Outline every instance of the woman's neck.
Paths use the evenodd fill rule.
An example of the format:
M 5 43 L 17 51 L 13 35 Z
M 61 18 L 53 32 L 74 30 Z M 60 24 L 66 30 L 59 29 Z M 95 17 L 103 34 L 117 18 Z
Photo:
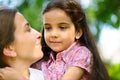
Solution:
M 27 79 L 29 80 L 30 75 L 29 68 L 28 66 L 21 65 L 17 66 L 11 66 L 22 75 Z
M 30 75 L 29 70 L 29 68 L 31 64 L 29 63 L 24 62 L 26 61 L 13 61 L 15 62 L 11 62 L 10 66 L 13 68 L 22 75 L 29 80 Z

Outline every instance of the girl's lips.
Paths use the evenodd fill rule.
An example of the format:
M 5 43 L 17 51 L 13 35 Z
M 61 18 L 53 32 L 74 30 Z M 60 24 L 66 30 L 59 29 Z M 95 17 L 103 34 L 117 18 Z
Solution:
M 50 41 L 50 43 L 60 43 L 60 41 Z
M 54 46 L 56 46 L 60 44 L 62 42 L 56 41 L 50 41 L 50 44 Z

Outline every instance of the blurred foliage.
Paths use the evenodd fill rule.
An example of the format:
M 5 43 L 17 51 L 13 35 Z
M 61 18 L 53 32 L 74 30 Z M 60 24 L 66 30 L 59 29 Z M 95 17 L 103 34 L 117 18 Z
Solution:
M 95 34 L 97 39 L 99 39 L 99 35 L 102 27 L 101 25 L 106 24 L 110 25 L 115 28 L 119 28 L 120 26 L 120 0 L 111 0 L 113 1 L 107 0 L 92 0 L 91 4 L 90 4 L 89 8 L 86 9 L 86 11 L 88 18 L 89 24 L 90 24 L 94 27 L 96 28 L 96 33 Z
M 33 27 L 37 30 L 40 31 L 41 29 L 42 23 L 40 13 L 41 15 L 41 8 L 44 0 L 24 0 L 23 4 L 17 7 L 17 8 L 26 18 L 30 23 L 32 27 Z
M 120 64 L 109 64 L 111 65 L 107 66 L 108 71 L 111 78 L 111 80 L 120 80 Z
M 89 25 L 92 27 L 91 29 L 94 34 L 97 40 L 98 38 L 99 40 L 99 35 L 101 31 L 102 26 L 100 25 L 104 24 L 108 24 L 115 28 L 119 28 L 120 26 L 120 0 L 111 0 L 113 1 L 107 0 L 90 0 L 91 2 L 89 7 L 85 9 L 86 12 Z M 24 2 L 20 5 L 16 6 L 19 10 L 27 19 L 31 24 L 31 26 L 38 30 L 40 30 L 42 25 L 41 16 L 40 18 L 42 7 L 44 2 L 51 1 L 49 0 L 19 0 L 17 1 L 21 1 Z M 17 0 L 1 0 L 0 1 L 0 2 L 6 1 L 10 2 L 7 4 L 10 4 L 15 1 Z M 0 4 L 1 5 L 3 3 L 0 3 Z
M 41 13 L 41 9 L 42 5 L 45 0 L 0 0 L 0 7 L 1 5 L 4 6 L 15 7 L 16 8 L 22 13 L 29 22 L 31 25 L 32 28 L 33 26 L 36 30 L 40 31 L 41 29 L 42 23 L 40 15 Z

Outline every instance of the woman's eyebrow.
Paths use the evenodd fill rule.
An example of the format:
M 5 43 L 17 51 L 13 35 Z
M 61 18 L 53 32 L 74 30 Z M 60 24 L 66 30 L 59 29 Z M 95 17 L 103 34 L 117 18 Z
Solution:
M 27 24 L 28 26 L 29 24 L 27 21 L 24 26 L 25 28 Z

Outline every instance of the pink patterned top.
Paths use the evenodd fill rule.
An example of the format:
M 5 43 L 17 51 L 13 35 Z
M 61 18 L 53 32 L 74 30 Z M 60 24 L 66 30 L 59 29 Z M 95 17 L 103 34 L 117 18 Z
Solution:
M 76 66 L 81 68 L 85 70 L 89 73 L 91 72 L 91 68 L 93 61 L 92 55 L 90 51 L 84 46 L 81 46 L 75 42 L 75 43 L 72 44 L 68 49 L 63 51 L 59 53 L 57 53 L 56 58 L 56 60 L 53 56 L 54 54 L 52 51 L 50 54 L 50 60 L 49 60 L 46 62 L 42 62 L 41 68 L 44 74 L 45 74 L 44 78 L 46 79 L 44 80 L 60 80 L 62 76 L 63 76 L 66 71 L 67 68 L 71 66 Z M 79 80 L 89 80 L 87 76 L 88 75 L 84 73 L 81 79 Z

